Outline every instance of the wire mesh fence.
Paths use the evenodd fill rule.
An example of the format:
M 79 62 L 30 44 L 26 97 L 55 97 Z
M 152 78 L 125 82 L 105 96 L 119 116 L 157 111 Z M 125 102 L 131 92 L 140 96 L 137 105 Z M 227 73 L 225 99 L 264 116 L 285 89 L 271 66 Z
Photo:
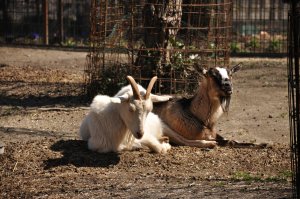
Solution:
M 87 61 L 86 72 L 87 92 L 92 96 L 96 93 L 104 91 L 99 89 L 106 89 L 104 93 L 115 92 L 122 84 L 126 84 L 124 75 L 128 74 L 132 74 L 138 82 L 144 85 L 152 76 L 156 75 L 159 77 L 157 85 L 153 92 L 176 94 L 177 93 L 190 93 L 197 87 L 200 69 L 199 66 L 203 67 L 228 66 L 230 50 L 229 43 L 231 32 L 231 19 L 232 0 L 218 0 L 214 1 L 198 0 L 174 0 L 166 2 L 158 0 L 154 1 L 123 1 L 95 0 L 92 1 L 91 30 L 91 49 Z M 112 87 L 116 87 L 115 91 Z
M 300 4 L 295 1 L 288 1 L 291 5 L 289 17 L 289 44 L 288 79 L 289 107 L 290 129 L 290 135 L 291 157 L 291 166 L 293 173 L 292 179 L 293 185 L 293 198 L 300 198 L 300 137 L 300 77 L 299 63 L 300 43 L 300 38 L 299 40 L 300 32 L 299 30 L 300 26 Z
M 68 46 L 87 46 L 90 28 L 89 21 L 89 17 L 91 9 L 91 1 L 67 0 L 2 0 L 0 3 L 0 43 L 29 44 L 46 44 L 45 38 L 48 38 L 48 45 L 54 45 L 58 44 Z M 231 50 L 232 54 L 247 55 L 251 54 L 253 55 L 262 54 L 270 55 L 283 54 L 287 52 L 287 35 L 288 5 L 282 3 L 282 0 L 233 0 L 233 7 L 232 11 L 233 19 L 233 34 L 231 44 Z M 119 4 L 125 1 L 119 0 L 115 2 Z M 201 1 L 204 2 L 219 2 L 214 0 L 209 1 Z M 181 26 L 186 25 L 184 19 Z M 201 15 L 207 14 L 205 10 Z M 47 35 L 45 29 L 49 29 Z M 198 9 L 196 5 L 194 12 Z M 47 15 L 48 20 L 44 21 Z M 187 0 L 184 2 L 193 2 Z M 118 13 L 110 13 L 113 15 Z M 102 11 L 106 9 L 101 8 Z
M 77 46 L 87 45 L 89 32 L 90 29 L 89 22 L 90 1 L 68 0 L 0 0 L 0 43 L 13 44 L 27 44 L 40 45 L 45 44 L 54 45 Z
M 233 0 L 233 33 L 231 45 L 231 52 L 234 54 L 250 54 L 248 53 L 257 54 L 261 53 L 270 54 L 278 54 L 287 52 L 287 38 L 288 16 L 288 4 L 284 4 L 282 0 Z

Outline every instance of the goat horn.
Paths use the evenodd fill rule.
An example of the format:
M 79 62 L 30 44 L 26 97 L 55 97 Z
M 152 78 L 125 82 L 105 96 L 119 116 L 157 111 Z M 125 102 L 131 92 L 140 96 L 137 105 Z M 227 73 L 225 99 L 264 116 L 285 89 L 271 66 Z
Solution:
M 131 85 L 133 91 L 133 95 L 135 99 L 139 99 L 140 100 L 142 99 L 140 93 L 136 82 L 133 78 L 132 76 L 127 76 L 127 79 Z
M 157 79 L 157 76 L 154 76 L 151 80 L 147 88 L 145 96 L 145 99 L 148 99 L 150 96 L 151 91 Z

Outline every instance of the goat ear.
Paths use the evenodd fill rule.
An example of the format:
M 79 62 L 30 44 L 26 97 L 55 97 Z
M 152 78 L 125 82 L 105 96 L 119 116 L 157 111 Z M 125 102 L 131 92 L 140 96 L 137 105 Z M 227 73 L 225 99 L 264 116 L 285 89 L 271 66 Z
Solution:
M 215 70 L 213 69 L 215 68 L 209 68 L 206 73 L 212 76 L 215 76 L 216 74 Z
M 242 63 L 240 63 L 234 66 L 230 69 L 230 73 L 232 74 L 240 70 L 240 69 L 242 65 Z
M 206 75 L 208 71 L 207 69 L 203 68 L 202 69 L 201 73 L 204 75 Z
M 129 101 L 129 96 L 126 92 L 125 94 L 117 97 L 113 97 L 112 100 L 113 103 L 120 103 L 124 102 Z
M 121 97 L 112 97 L 111 100 L 112 103 L 118 104 L 122 102 L 123 101 L 119 98 Z
M 150 97 L 152 101 L 152 102 L 156 103 L 154 102 L 162 102 L 169 101 L 172 97 L 173 96 L 164 95 L 162 96 L 151 94 Z
M 207 71 L 204 67 L 200 66 L 201 65 L 197 63 L 196 62 L 193 66 L 195 70 L 200 74 L 198 75 L 206 75 Z

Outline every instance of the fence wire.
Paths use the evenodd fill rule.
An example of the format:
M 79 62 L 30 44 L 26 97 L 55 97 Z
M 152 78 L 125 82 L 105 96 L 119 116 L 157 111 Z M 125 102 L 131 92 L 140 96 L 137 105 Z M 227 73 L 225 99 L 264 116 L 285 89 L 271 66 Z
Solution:
M 234 54 L 272 54 L 287 53 L 287 38 L 288 16 L 288 4 L 284 4 L 282 0 L 233 0 L 233 34 L 231 46 L 231 52 Z
M 81 1 L 77 0 L 2 0 L 0 2 L 0 43 L 11 44 L 20 44 L 43 45 L 45 44 L 54 45 L 75 46 L 73 47 L 88 45 L 88 39 L 90 27 L 89 22 L 90 0 Z M 45 43 L 45 36 L 47 36 L 47 43 Z M 45 16 L 47 16 L 46 20 L 45 22 Z M 47 25 L 47 32 L 45 29 Z
M 202 0 L 174 0 L 166 2 L 161 0 L 151 1 L 139 1 L 135 0 L 127 1 L 92 0 L 91 23 L 91 48 L 87 60 L 86 75 L 87 91 L 92 97 L 96 92 L 105 92 L 98 89 L 107 89 L 105 93 L 114 91 L 113 87 L 122 83 L 126 84 L 124 74 L 132 74 L 138 82 L 144 85 L 152 76 L 156 75 L 159 77 L 157 85 L 153 92 L 174 94 L 181 93 L 191 93 L 198 86 L 199 70 L 199 66 L 206 67 L 224 66 L 228 68 L 230 49 L 229 43 L 231 34 L 232 10 L 232 0 L 216 0 L 212 1 Z
M 90 8 L 91 0 L 86 0 L 82 1 L 76 0 L 0 0 L 0 43 L 19 44 L 28 44 L 35 45 L 46 44 L 43 38 L 47 37 L 50 45 L 60 45 L 77 47 L 78 46 L 88 46 L 88 38 L 90 27 L 89 22 Z M 282 0 L 233 0 L 233 7 L 232 11 L 233 19 L 233 35 L 230 45 L 232 54 L 245 55 L 256 55 L 260 54 L 271 55 L 287 54 L 287 37 L 288 5 L 282 3 Z M 48 24 L 45 24 L 44 16 L 47 14 L 48 18 Z M 48 35 L 45 35 L 45 26 L 47 26 L 49 31 Z M 192 0 L 184 0 L 185 4 L 194 2 Z M 212 2 L 211 5 L 218 1 L 207 1 L 201 1 L 204 3 Z M 48 10 L 48 14 L 44 8 L 47 4 Z M 112 12 L 111 15 L 119 15 L 120 13 L 116 13 Z M 119 4 L 126 1 L 115 1 Z M 196 5 L 194 12 L 198 9 Z M 145 1 L 137 2 L 139 4 Z M 102 12 L 105 9 L 101 8 Z

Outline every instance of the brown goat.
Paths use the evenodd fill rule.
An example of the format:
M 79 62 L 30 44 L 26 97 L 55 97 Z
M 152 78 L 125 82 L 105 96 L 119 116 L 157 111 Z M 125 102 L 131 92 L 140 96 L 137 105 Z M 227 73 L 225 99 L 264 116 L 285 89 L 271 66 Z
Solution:
M 158 114 L 167 127 L 163 130 L 165 135 L 169 136 L 171 142 L 180 145 L 194 146 L 204 148 L 212 148 L 216 146 L 218 138 L 222 139 L 222 137 L 216 134 L 216 132 L 214 128 L 217 120 L 223 113 L 228 111 L 232 92 L 232 74 L 236 72 L 241 68 L 238 64 L 231 69 L 227 69 L 218 67 L 214 68 L 210 68 L 207 70 L 203 70 L 203 77 L 196 94 L 190 98 L 172 99 L 166 102 L 156 103 L 154 105 L 154 113 Z

